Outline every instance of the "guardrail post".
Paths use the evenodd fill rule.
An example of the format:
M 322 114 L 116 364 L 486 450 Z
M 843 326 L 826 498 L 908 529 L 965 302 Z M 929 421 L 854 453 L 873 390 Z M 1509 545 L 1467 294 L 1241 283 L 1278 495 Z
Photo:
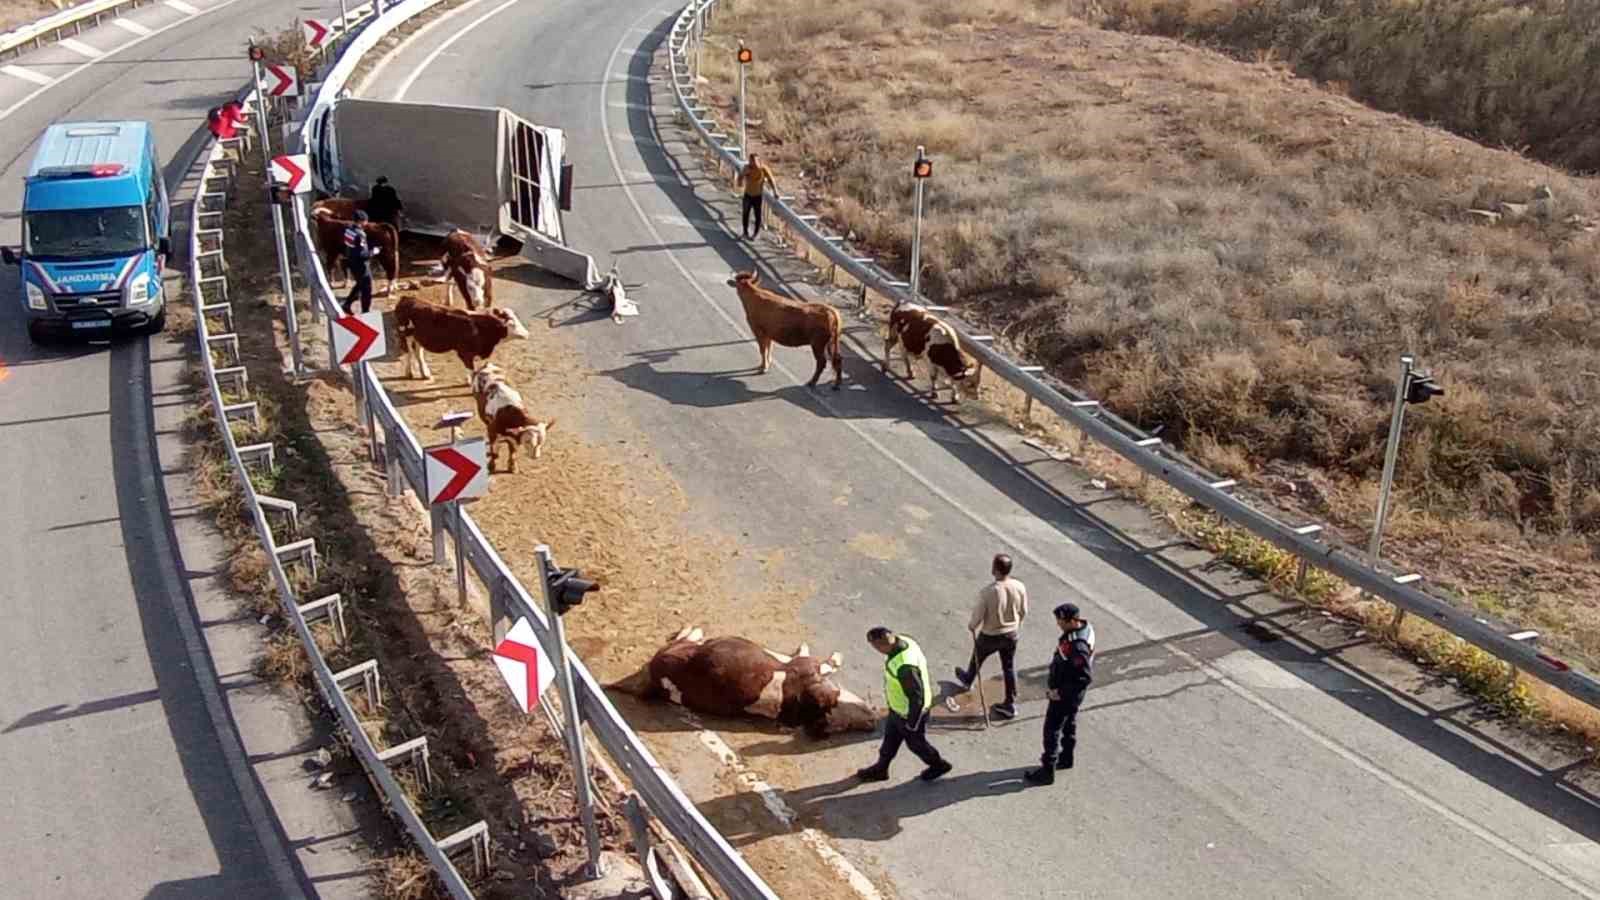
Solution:
M 276 251 L 285 306 L 285 323 L 292 356 L 293 377 L 298 380 L 304 373 L 298 322 L 295 312 L 295 297 L 287 257 L 286 241 L 282 208 L 273 200 L 270 205 L 276 243 Z M 252 58 L 251 64 L 255 87 L 257 117 L 260 127 L 259 133 L 266 186 L 270 196 L 272 188 L 270 170 L 271 166 L 270 143 L 268 136 L 268 110 L 262 96 L 260 61 Z
M 386 429 L 384 441 L 384 457 L 386 468 L 386 486 L 388 495 L 393 498 L 401 497 L 404 492 L 403 476 L 400 459 L 399 440 L 394 429 Z
M 601 858 L 601 844 L 596 824 L 585 747 L 582 737 L 580 712 L 576 700 L 566 649 L 562 619 L 549 585 L 550 573 L 557 571 L 548 545 L 539 544 L 534 550 L 538 563 L 537 573 L 551 630 L 556 677 L 564 711 L 565 736 L 574 777 L 576 792 L 587 843 L 588 857 L 585 873 L 589 879 L 598 879 L 603 873 Z
M 452 520 L 458 594 L 458 605 L 465 607 L 468 601 L 466 570 L 467 566 L 464 539 L 464 511 L 459 501 L 450 502 L 450 515 Z
M 432 531 L 433 551 L 433 565 L 443 567 L 448 563 L 445 554 L 445 525 L 441 506 L 435 505 L 429 507 L 430 523 Z

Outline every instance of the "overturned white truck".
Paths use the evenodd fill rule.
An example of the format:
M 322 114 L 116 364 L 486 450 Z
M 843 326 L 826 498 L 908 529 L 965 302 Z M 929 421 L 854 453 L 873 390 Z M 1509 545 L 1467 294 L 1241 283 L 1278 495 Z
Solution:
M 326 193 L 364 196 L 377 177 L 384 176 L 398 189 L 405 204 L 407 230 L 439 236 L 459 227 L 490 243 L 507 236 L 522 243 L 521 254 L 536 266 L 569 279 L 592 291 L 605 286 L 590 256 L 566 246 L 561 212 L 571 209 L 572 167 L 565 163 L 565 135 L 560 129 L 536 125 L 502 108 L 340 98 L 313 112 L 308 133 L 316 187 Z

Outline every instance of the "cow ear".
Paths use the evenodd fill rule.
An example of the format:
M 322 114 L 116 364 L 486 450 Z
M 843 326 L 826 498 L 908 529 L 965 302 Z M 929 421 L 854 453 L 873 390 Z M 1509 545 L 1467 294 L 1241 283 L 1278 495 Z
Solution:
M 547 432 L 555 427 L 557 420 L 553 418 L 544 423 L 545 429 Z
M 760 281 L 760 274 L 758 270 L 751 270 L 749 277 L 750 284 L 758 284 Z
M 802 642 L 798 647 L 793 655 L 796 658 L 801 658 L 810 656 L 810 651 L 807 643 Z
M 828 657 L 827 663 L 836 669 L 841 668 L 842 666 L 842 657 L 840 652 L 836 651 Z
M 819 675 L 826 676 L 833 674 L 838 668 L 828 662 L 824 662 L 819 667 Z

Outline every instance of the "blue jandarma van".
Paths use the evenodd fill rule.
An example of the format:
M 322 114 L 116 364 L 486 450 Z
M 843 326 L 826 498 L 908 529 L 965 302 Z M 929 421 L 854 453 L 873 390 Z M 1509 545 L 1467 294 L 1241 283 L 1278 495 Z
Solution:
M 3 248 L 4 262 L 21 267 L 23 299 L 30 337 L 39 340 L 50 334 L 105 338 L 118 331 L 159 332 L 166 324 L 161 268 L 171 248 L 168 198 L 150 125 L 144 122 L 84 122 L 54 124 L 46 130 L 25 181 L 20 251 Z

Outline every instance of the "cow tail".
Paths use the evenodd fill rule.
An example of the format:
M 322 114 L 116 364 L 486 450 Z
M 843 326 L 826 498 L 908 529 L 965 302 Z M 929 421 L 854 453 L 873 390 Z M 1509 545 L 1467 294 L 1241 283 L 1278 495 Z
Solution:
M 382 223 L 389 242 L 387 251 L 385 255 L 386 268 L 391 282 L 398 276 L 400 270 L 398 253 L 399 245 L 398 228 L 388 223 Z
M 843 328 L 842 321 L 842 316 L 838 310 L 830 306 L 829 310 L 830 318 L 830 329 L 829 350 L 832 363 L 837 372 L 842 366 L 842 356 L 840 346 Z

